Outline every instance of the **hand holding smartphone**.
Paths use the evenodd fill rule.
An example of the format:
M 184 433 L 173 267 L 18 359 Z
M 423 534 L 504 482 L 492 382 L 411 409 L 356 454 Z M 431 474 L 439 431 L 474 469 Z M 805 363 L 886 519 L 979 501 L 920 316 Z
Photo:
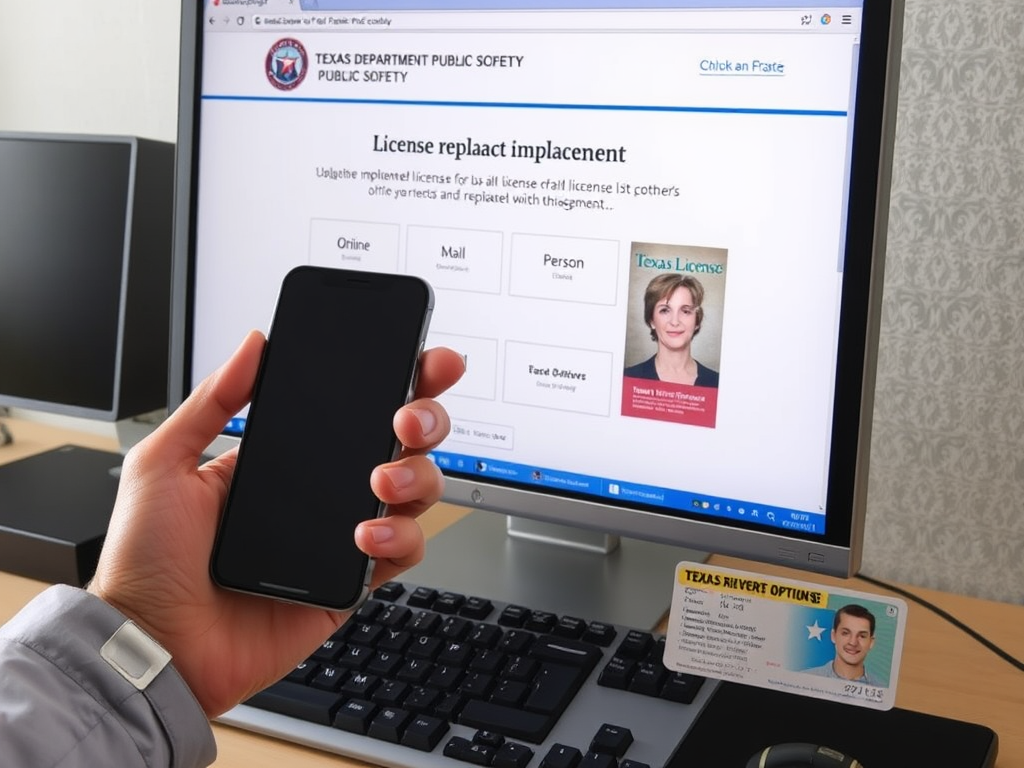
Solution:
M 290 271 L 282 284 L 211 560 L 213 580 L 225 588 L 336 610 L 350 610 L 368 595 L 373 563 L 353 542 L 357 523 L 383 515 L 384 507 L 369 487 L 372 468 L 397 457 L 400 447 L 391 425 L 395 413 L 413 394 L 418 363 L 433 306 L 433 293 L 428 283 L 413 276 L 302 266 Z

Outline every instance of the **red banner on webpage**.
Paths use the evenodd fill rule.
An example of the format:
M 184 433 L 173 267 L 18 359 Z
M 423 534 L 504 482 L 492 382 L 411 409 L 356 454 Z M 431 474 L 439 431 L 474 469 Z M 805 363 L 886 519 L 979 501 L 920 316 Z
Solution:
M 622 415 L 713 428 L 716 423 L 718 388 L 678 384 L 624 376 L 622 395 Z

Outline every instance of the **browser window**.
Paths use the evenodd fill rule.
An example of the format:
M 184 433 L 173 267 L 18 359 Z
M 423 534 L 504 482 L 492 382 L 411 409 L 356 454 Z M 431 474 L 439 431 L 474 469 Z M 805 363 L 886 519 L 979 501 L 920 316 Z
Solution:
M 299 263 L 422 275 L 435 287 L 437 303 L 428 344 L 451 346 L 466 357 L 467 374 L 443 399 L 454 421 L 451 437 L 432 455 L 444 469 L 662 507 L 822 534 L 834 395 L 832 379 L 843 273 L 844 197 L 860 8 L 776 7 L 778 3 L 665 3 L 644 12 L 593 2 L 557 12 L 515 2 L 500 10 L 457 1 L 442 9 L 346 10 L 343 3 L 221 0 L 208 5 L 202 86 L 199 210 L 196 238 L 196 326 L 221 329 L 193 339 L 195 382 L 217 367 L 250 327 L 267 327 L 283 274 Z M 692 353 L 672 376 L 656 351 L 674 345 Z M 616 450 L 586 451 L 596 435 Z

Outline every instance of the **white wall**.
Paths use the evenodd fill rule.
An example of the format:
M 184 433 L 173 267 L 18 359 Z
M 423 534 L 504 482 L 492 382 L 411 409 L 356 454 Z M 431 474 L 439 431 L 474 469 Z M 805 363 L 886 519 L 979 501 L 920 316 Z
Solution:
M 0 0 L 0 27 L 5 44 L 6 76 L 0 90 L 0 130 L 134 135 L 174 142 L 176 130 L 180 1 L 110 3 L 97 0 L 48 0 L 39 3 L 26 0 Z

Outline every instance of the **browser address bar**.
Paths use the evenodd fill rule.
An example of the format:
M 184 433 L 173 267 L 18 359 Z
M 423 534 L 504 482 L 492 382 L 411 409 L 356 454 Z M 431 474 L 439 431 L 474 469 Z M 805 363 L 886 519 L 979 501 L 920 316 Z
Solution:
M 762 10 L 745 9 L 733 11 L 702 10 L 630 12 L 487 12 L 379 13 L 373 14 L 346 12 L 334 13 L 258 14 L 252 16 L 252 27 L 256 29 L 277 30 L 286 29 L 316 32 L 407 30 L 448 30 L 553 31 L 562 30 L 629 31 L 721 29 L 726 30 L 824 30 L 851 33 L 858 28 L 844 21 L 843 28 L 837 23 L 823 24 L 822 19 L 831 16 L 810 9 Z

